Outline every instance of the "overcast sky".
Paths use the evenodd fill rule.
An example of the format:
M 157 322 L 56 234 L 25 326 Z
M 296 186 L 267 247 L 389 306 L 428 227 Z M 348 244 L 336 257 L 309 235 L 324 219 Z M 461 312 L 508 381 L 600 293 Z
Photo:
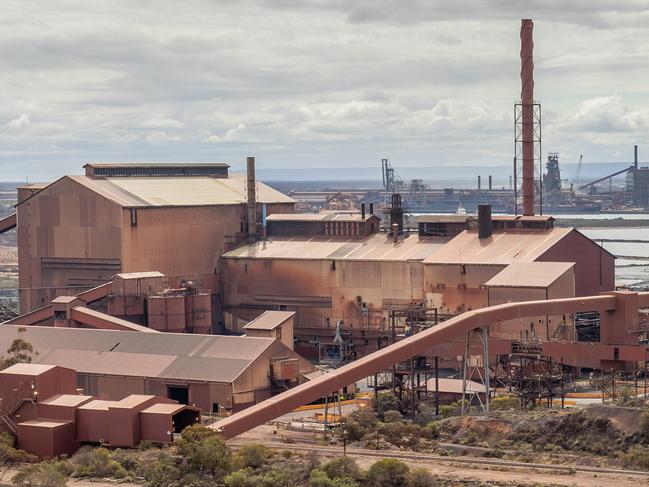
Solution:
M 256 155 L 261 168 L 375 166 L 382 157 L 389 157 L 397 167 L 468 164 L 510 164 L 513 153 L 513 104 L 519 95 L 519 29 L 522 16 L 535 19 L 536 98 L 543 104 L 543 150 L 560 152 L 562 162 L 575 162 L 583 152 L 585 162 L 630 160 L 634 142 L 649 159 L 649 0 L 440 1 L 424 0 L 212 0 L 108 0 L 1 0 L 0 11 L 0 180 L 44 180 L 79 171 L 85 161 L 225 161 L 242 168 L 245 155 Z

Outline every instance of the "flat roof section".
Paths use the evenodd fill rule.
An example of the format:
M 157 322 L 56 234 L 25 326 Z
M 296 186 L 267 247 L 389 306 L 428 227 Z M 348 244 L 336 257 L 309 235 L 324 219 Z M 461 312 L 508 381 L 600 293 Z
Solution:
M 416 234 L 402 239 L 395 245 L 390 237 L 385 234 L 378 233 L 363 239 L 347 239 L 339 237 L 315 237 L 311 238 L 285 237 L 277 237 L 251 244 L 244 245 L 224 254 L 223 258 L 284 259 L 384 261 L 421 261 L 446 244 L 449 238 L 432 238 L 420 241 Z
M 55 367 L 54 365 L 28 363 L 19 363 L 0 371 L 0 374 L 8 374 L 27 375 L 31 375 L 36 376 L 48 371 Z
M 527 263 L 514 263 L 508 266 L 484 284 L 488 287 L 513 287 L 536 288 L 547 288 L 573 268 L 575 264 L 570 262 L 531 262 Z
M 92 400 L 94 400 L 93 396 L 82 395 L 66 394 L 57 394 L 59 395 L 52 396 L 38 403 L 44 405 L 56 406 L 73 407 L 77 407 Z
M 274 311 L 266 311 L 243 327 L 243 329 L 253 330 L 272 330 L 279 326 L 295 315 L 295 312 L 289 311 Z

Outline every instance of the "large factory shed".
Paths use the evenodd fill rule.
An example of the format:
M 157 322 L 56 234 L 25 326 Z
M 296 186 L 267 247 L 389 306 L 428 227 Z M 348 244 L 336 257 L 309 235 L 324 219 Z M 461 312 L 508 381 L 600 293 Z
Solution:
M 225 254 L 223 258 L 223 273 L 230 277 L 223 284 L 223 299 L 226 327 L 236 332 L 241 331 L 244 325 L 259 314 L 259 308 L 295 311 L 296 328 L 301 331 L 310 326 L 315 334 L 320 330 L 324 336 L 333 336 L 337 320 L 344 320 L 346 326 L 353 326 L 359 330 L 375 331 L 386 326 L 383 310 L 390 307 L 407 306 L 414 301 L 423 299 L 423 278 L 421 262 L 436 249 L 442 246 L 448 239 L 419 239 L 415 236 L 400 239 L 396 245 L 386 234 L 375 234 L 365 239 L 325 238 L 276 238 L 243 246 Z
M 20 331 L 20 327 L 5 325 L 0 327 L 0 349 L 7 349 L 13 340 L 19 335 L 32 344 L 38 353 L 34 358 L 35 366 L 42 363 L 77 370 L 77 386 L 86 394 L 109 400 L 120 400 L 131 394 L 153 394 L 198 407 L 204 411 L 236 411 L 269 397 L 277 387 L 292 386 L 302 379 L 302 374 L 313 371 L 312 366 L 278 340 L 269 338 L 138 332 L 45 327 L 33 326 Z M 289 362 L 293 368 L 281 367 Z
M 477 231 L 469 230 L 460 234 L 424 260 L 423 264 L 426 295 L 430 304 L 448 313 L 458 313 L 487 306 L 488 300 L 485 284 L 511 264 L 535 262 L 574 262 L 574 296 L 596 295 L 601 292 L 614 290 L 614 256 L 578 231 L 573 228 L 510 229 L 494 230 L 491 236 L 480 239 Z
M 35 192 L 33 187 L 19 188 L 19 202 L 17 206 L 17 226 L 21 314 L 43 306 L 59 295 L 72 294 L 110 280 L 112 276 L 120 272 L 159 271 L 170 277 L 189 276 L 203 288 L 218 294 L 219 255 L 245 238 L 248 226 L 246 207 L 246 176 L 228 174 L 228 164 L 87 164 L 85 175 L 64 177 Z M 294 200 L 257 181 L 254 198 L 258 207 L 265 205 L 267 214 L 294 212 Z
M 295 311 L 295 332 L 300 354 L 310 354 L 314 343 L 335 348 L 334 339 L 338 325 L 356 350 L 369 351 L 377 346 L 378 337 L 390 334 L 390 310 L 415 306 L 436 310 L 436 316 L 447 316 L 487 306 L 489 299 L 487 283 L 514 263 L 559 263 L 559 267 L 570 266 L 571 284 L 562 287 L 554 283 L 547 288 L 563 297 L 591 295 L 614 289 L 614 256 L 573 228 L 554 228 L 552 217 L 497 217 L 486 224 L 487 236 L 472 228 L 463 231 L 453 238 L 428 236 L 437 232 L 429 228 L 420 236 L 401 237 L 395 242 L 383 233 L 363 239 L 277 237 L 234 249 L 223 256 L 223 269 L 229 280 L 223 284 L 223 305 L 226 327 L 236 332 L 262 308 Z M 526 300 L 524 286 L 518 284 L 518 292 L 508 291 L 512 301 Z M 557 319 L 540 317 L 546 332 Z M 550 265 L 544 272 L 555 272 L 554 266 Z

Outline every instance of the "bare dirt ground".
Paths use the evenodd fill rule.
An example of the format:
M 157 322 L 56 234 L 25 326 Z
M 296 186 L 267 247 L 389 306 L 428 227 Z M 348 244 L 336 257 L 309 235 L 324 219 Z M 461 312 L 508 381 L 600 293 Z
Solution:
M 565 465 L 548 465 L 544 468 L 538 468 L 515 461 L 511 462 L 466 456 L 456 457 L 451 456 L 443 457 L 432 455 L 428 458 L 416 458 L 421 455 L 409 451 L 394 450 L 377 451 L 358 448 L 347 448 L 347 455 L 356 459 L 360 466 L 366 469 L 383 456 L 395 457 L 406 463 L 412 468 L 426 468 L 433 474 L 445 480 L 485 482 L 492 482 L 504 485 L 585 486 L 599 486 L 636 487 L 649 484 L 649 472 L 633 474 L 622 472 L 609 472 L 605 469 L 590 471 L 582 471 L 578 465 L 574 470 Z M 291 431 L 277 428 L 271 425 L 262 425 L 228 442 L 230 446 L 235 448 L 244 443 L 261 443 L 273 449 L 307 453 L 314 452 L 324 461 L 341 456 L 343 452 L 342 445 L 327 445 L 320 439 L 322 434 L 306 431 Z

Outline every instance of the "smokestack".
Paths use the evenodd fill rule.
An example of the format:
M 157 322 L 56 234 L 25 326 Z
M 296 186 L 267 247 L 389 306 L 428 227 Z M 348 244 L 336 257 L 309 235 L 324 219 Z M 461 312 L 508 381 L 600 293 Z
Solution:
M 488 188 L 491 192 L 492 188 L 492 175 L 489 175 L 488 178 Z
M 480 239 L 488 238 L 492 236 L 492 228 L 491 209 L 491 205 L 478 205 L 478 235 Z
M 371 202 L 369 205 L 369 211 L 370 215 L 373 215 L 374 213 L 374 204 Z
M 481 177 L 482 176 L 478 175 L 478 191 L 482 190 L 481 189 Z
M 391 227 L 392 231 L 393 243 L 398 243 L 399 235 L 399 227 L 398 223 L 392 223 Z
M 257 220 L 256 203 L 256 188 L 255 165 L 255 157 L 247 157 L 247 205 L 248 227 L 248 239 L 250 243 L 256 241 L 256 224 Z
M 638 146 L 636 145 L 634 145 L 634 166 L 637 171 L 638 168 Z
M 362 203 L 361 206 L 361 214 L 363 222 L 365 220 L 366 208 L 365 203 Z
M 534 96 L 534 82 L 533 73 L 534 69 L 533 56 L 533 21 L 529 19 L 522 19 L 520 35 L 521 45 L 520 55 L 521 59 L 521 93 L 522 115 L 522 172 L 523 216 L 534 216 L 534 211 L 534 116 L 533 112 Z

